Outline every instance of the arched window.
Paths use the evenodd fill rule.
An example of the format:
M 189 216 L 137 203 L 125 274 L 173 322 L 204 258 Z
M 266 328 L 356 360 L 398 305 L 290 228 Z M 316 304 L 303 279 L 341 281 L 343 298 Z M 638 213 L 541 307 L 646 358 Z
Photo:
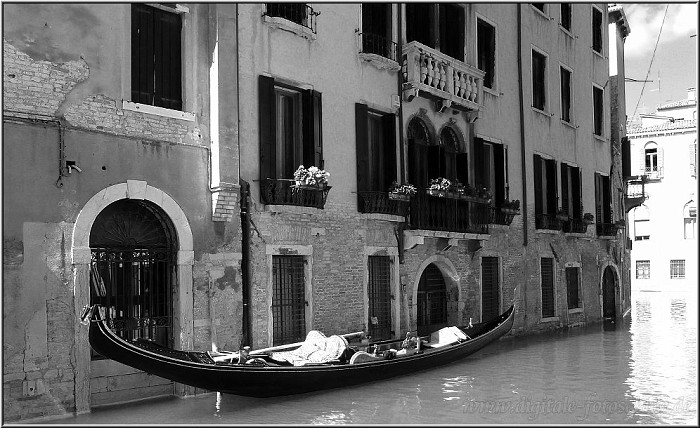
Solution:
M 697 206 L 695 201 L 690 200 L 684 207 L 684 239 L 696 239 L 697 231 Z
M 648 207 L 642 205 L 635 208 L 634 211 L 634 232 L 635 240 L 650 240 L 650 215 Z
M 663 177 L 663 148 L 659 147 L 657 143 L 652 140 L 644 145 L 644 147 L 640 154 L 641 158 L 640 163 L 641 174 L 646 176 L 651 179 L 659 179 Z
M 409 122 L 407 136 L 408 141 L 409 161 L 408 165 L 409 169 L 408 174 L 409 182 L 414 185 L 420 187 L 427 187 L 429 182 L 428 175 L 428 148 L 431 143 L 430 134 L 426 125 L 421 119 L 415 118 Z
M 441 130 L 437 139 L 433 140 L 424 121 L 415 117 L 409 124 L 408 130 L 409 158 L 409 182 L 419 187 L 427 187 L 432 179 L 440 177 L 446 178 L 452 181 L 458 180 L 466 184 L 468 180 L 468 165 L 466 154 L 462 149 L 464 145 L 457 131 L 451 126 L 446 126 Z

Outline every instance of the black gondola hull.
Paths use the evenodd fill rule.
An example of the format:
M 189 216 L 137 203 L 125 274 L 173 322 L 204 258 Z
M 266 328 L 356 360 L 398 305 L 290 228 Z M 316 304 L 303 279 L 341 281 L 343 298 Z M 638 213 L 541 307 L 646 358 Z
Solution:
M 279 367 L 213 363 L 206 361 L 207 353 L 170 350 L 171 356 L 163 355 L 137 346 L 118 337 L 97 314 L 90 324 L 89 341 L 94 350 L 104 356 L 139 370 L 184 384 L 212 391 L 254 397 L 267 397 L 296 394 L 346 386 L 408 374 L 454 362 L 475 352 L 504 335 L 512 328 L 515 308 L 511 307 L 508 311 L 491 321 L 463 329 L 470 339 L 460 343 L 439 348 L 427 348 L 421 353 L 388 360 L 380 360 L 353 364 L 317 365 L 296 367 L 292 366 Z

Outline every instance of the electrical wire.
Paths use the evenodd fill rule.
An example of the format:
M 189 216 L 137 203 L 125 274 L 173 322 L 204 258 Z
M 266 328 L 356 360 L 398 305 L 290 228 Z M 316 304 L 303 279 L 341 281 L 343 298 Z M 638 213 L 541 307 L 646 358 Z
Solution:
M 659 42 L 664 24 L 666 17 L 669 5 L 667 4 L 659 31 L 654 49 L 652 55 L 647 73 L 644 79 L 644 83 L 638 100 L 633 113 L 632 117 L 635 117 L 640 102 L 643 95 L 644 91 L 651 69 Z

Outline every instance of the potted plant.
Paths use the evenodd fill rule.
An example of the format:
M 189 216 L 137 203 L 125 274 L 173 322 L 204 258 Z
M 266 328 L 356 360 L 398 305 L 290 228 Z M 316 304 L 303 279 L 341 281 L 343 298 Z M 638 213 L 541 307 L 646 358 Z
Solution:
M 500 208 L 501 212 L 502 212 L 506 214 L 518 214 L 520 210 L 520 200 L 505 200 L 502 204 Z
M 446 194 L 452 183 L 448 179 L 441 177 L 431 180 L 430 185 L 427 190 L 427 193 L 433 196 L 444 197 L 446 196 Z
M 316 189 L 325 189 L 328 184 L 328 178 L 331 174 L 312 165 L 307 169 L 301 164 L 293 174 L 295 183 L 292 187 L 296 190 L 307 188 Z
M 416 192 L 416 188 L 412 185 L 407 183 L 403 184 L 398 184 L 398 182 L 394 181 L 391 186 L 389 192 L 389 199 L 396 200 L 401 200 L 408 201 Z
M 476 189 L 477 197 L 483 200 L 484 202 L 489 203 L 491 202 L 492 196 L 489 190 L 484 186 L 480 186 Z
M 594 221 L 594 217 L 592 213 L 585 213 L 582 220 L 584 224 L 588 225 L 593 223 Z
M 556 219 L 560 221 L 567 221 L 569 220 L 569 216 L 567 212 L 560 208 L 555 215 Z
M 452 182 L 447 190 L 447 197 L 449 197 L 457 199 L 461 199 L 466 193 L 465 185 L 458 180 L 454 180 L 456 181 Z

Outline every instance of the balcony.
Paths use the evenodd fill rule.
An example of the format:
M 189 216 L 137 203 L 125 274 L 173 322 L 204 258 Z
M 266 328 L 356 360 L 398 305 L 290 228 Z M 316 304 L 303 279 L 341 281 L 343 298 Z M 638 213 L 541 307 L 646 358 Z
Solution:
M 663 178 L 663 167 L 659 166 L 655 167 L 645 167 L 645 169 L 644 174 L 648 181 L 649 180 L 659 180 Z
M 384 214 L 400 216 L 404 216 L 408 215 L 409 201 L 389 199 L 389 192 L 371 191 L 358 192 L 358 208 L 359 212 L 369 214 Z
M 436 100 L 436 107 L 438 111 L 443 111 L 447 108 L 456 108 L 468 111 L 478 111 L 482 102 L 483 90 L 483 79 L 485 72 L 455 59 L 415 41 L 411 41 L 403 47 L 403 70 L 404 80 L 403 91 L 404 99 L 409 101 L 419 94 Z
M 647 176 L 637 176 L 635 177 L 631 177 L 627 179 L 627 191 L 624 200 L 625 213 L 643 204 L 648 197 L 648 196 L 645 192 L 645 184 L 647 181 Z
M 541 229 L 561 231 L 563 227 L 563 221 L 558 218 L 556 214 L 536 214 L 535 221 L 536 225 L 536 229 Z
M 505 225 L 509 226 L 512 222 L 514 218 L 514 216 L 519 214 L 519 211 L 515 210 L 510 210 L 499 207 L 493 207 L 492 205 L 489 209 L 489 224 Z
M 585 221 L 581 219 L 572 218 L 562 223 L 563 232 L 568 233 L 586 233 L 589 224 L 592 223 Z
M 618 229 L 618 225 L 614 223 L 596 223 L 596 232 L 598 236 L 602 236 L 615 237 L 617 234 Z
M 479 201 L 472 199 L 457 199 L 430 195 L 424 190 L 419 190 L 411 199 L 408 220 L 408 229 L 442 231 L 462 233 L 488 234 L 489 212 L 487 201 Z
M 325 205 L 328 193 L 332 186 L 326 186 L 322 188 L 298 188 L 294 186 L 294 180 L 286 179 L 266 179 L 261 184 L 261 198 L 264 204 L 271 205 L 290 205 L 323 209 Z
M 314 35 L 316 34 L 317 18 L 320 13 L 316 11 L 309 5 L 301 3 L 267 3 L 263 15 L 270 23 L 277 24 L 281 24 L 285 21 L 299 25 Z M 299 35 L 305 36 L 303 33 Z

